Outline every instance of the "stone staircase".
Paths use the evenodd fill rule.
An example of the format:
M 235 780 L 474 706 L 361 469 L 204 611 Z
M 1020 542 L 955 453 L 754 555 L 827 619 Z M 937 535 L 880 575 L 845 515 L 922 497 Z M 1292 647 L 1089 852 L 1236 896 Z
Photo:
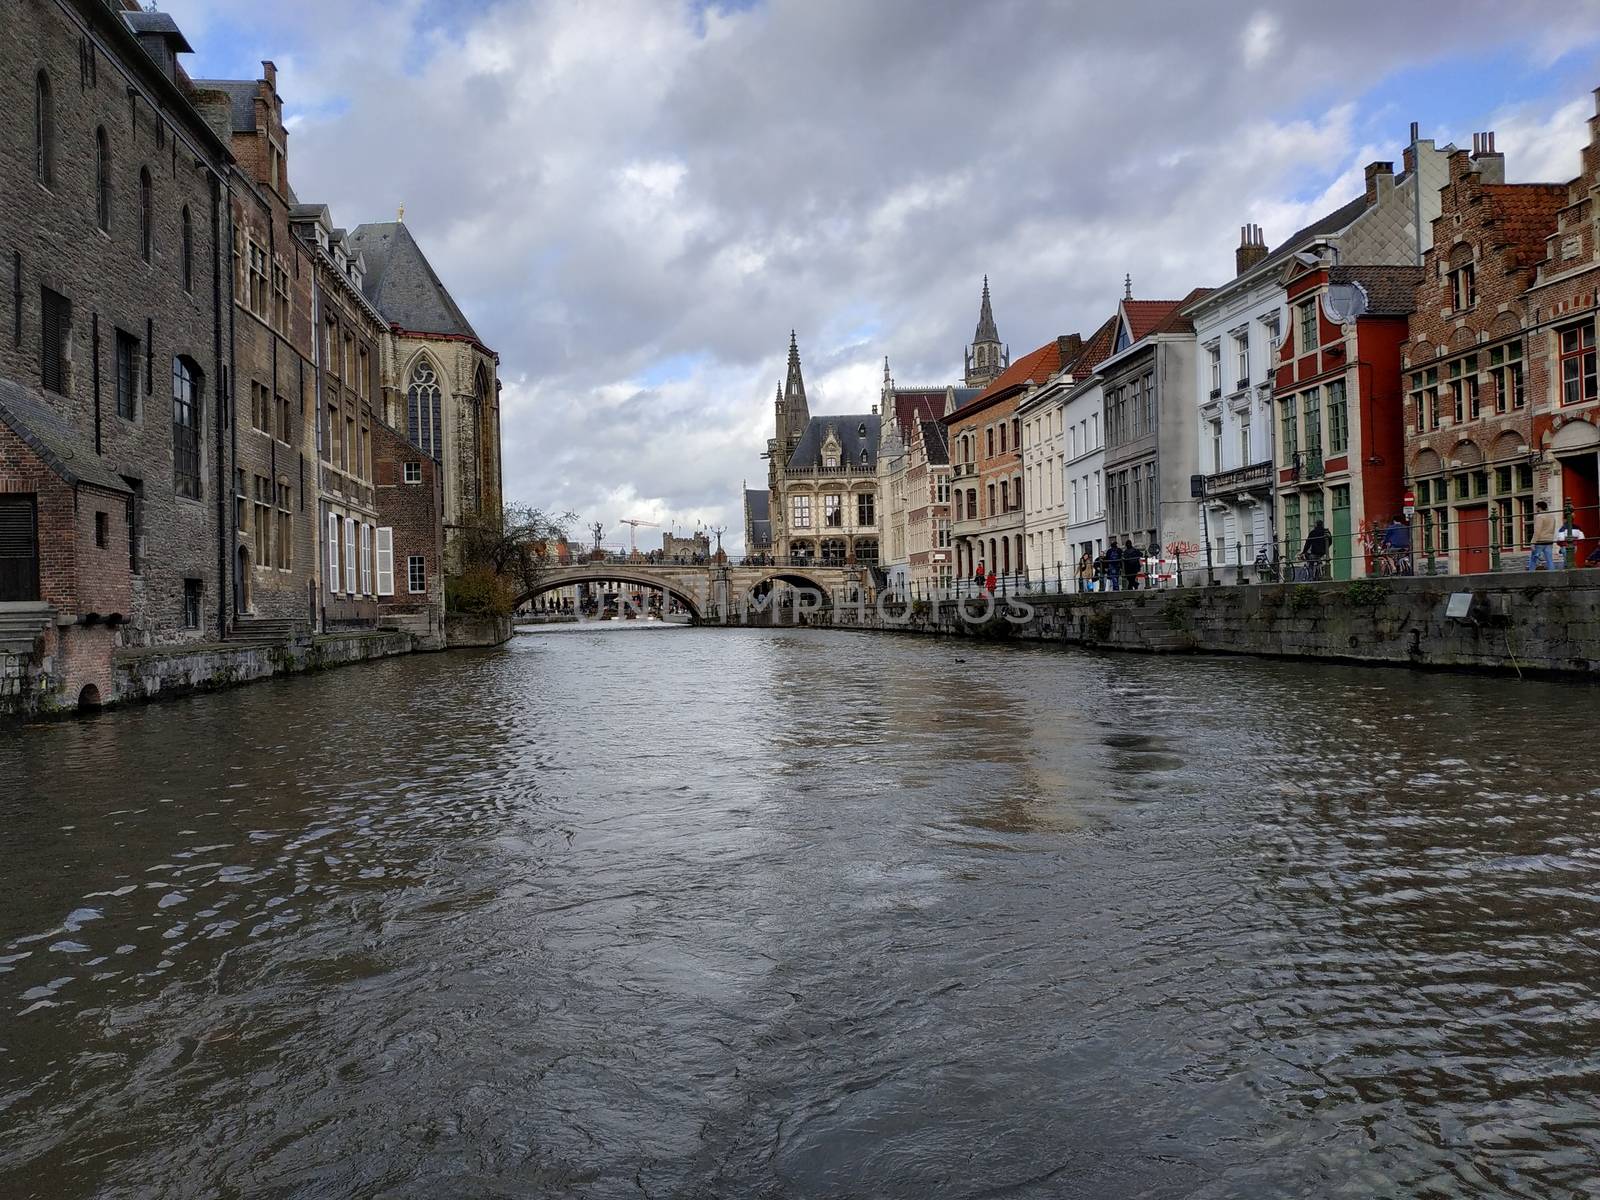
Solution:
M 263 646 L 268 645 L 288 645 L 302 637 L 301 623 L 292 618 L 239 617 L 227 639 L 232 644 Z
M 0 658 L 15 658 L 25 662 L 34 652 L 38 638 L 54 619 L 54 609 L 42 602 L 0 602 Z

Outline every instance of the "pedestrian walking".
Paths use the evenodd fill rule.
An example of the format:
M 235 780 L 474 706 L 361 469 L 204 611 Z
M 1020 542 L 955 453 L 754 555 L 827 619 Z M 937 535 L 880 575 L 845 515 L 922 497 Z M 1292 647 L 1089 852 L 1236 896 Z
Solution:
M 1128 590 L 1137 590 L 1140 585 L 1139 579 L 1143 566 L 1142 554 L 1133 544 L 1130 537 L 1125 537 L 1122 549 L 1122 567 L 1124 576 L 1125 586 Z
M 1530 553 L 1527 570 L 1531 571 L 1554 569 L 1552 553 L 1558 530 L 1558 516 L 1550 511 L 1548 501 L 1541 500 L 1536 503 L 1536 510 L 1533 522 Z
M 1121 589 L 1122 583 L 1121 548 L 1113 537 L 1109 543 L 1104 556 L 1104 568 L 1106 580 L 1113 592 Z

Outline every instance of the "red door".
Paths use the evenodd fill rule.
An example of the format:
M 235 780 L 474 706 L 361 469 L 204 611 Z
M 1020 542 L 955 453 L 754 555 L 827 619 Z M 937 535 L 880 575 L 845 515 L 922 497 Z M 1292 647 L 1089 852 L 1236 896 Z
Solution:
M 1481 573 L 1490 571 L 1490 534 L 1487 505 L 1476 505 L 1457 509 L 1457 531 L 1460 572 L 1464 574 Z
M 1572 523 L 1586 535 L 1574 553 L 1573 566 L 1582 567 L 1590 553 L 1600 541 L 1600 489 L 1595 454 L 1590 451 L 1577 458 L 1561 460 L 1562 470 L 1562 489 L 1564 504 L 1572 507 Z

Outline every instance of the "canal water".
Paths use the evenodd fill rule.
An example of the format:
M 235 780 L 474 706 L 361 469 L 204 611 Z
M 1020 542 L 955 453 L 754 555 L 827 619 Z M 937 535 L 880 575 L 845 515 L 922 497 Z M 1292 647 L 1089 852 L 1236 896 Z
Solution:
M 1146 658 L 834 632 L 554 629 L 492 651 L 411 657 L 0 736 L 0 1197 L 21 1198 L 402 1197 L 1575 1197 L 1600 1190 L 1600 788 L 1594 750 L 1595 691 L 1578 686 L 1244 660 Z

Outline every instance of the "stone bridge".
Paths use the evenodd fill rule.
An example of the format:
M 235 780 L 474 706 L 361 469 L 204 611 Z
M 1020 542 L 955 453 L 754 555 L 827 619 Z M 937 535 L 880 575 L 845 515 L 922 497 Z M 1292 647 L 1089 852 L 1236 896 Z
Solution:
M 659 589 L 683 604 L 697 622 L 737 622 L 744 610 L 745 598 L 773 584 L 812 589 L 831 597 L 846 594 L 862 586 L 865 570 L 859 565 L 830 566 L 806 562 L 748 562 L 693 564 L 669 563 L 657 564 L 619 560 L 598 560 L 558 566 L 545 572 L 536 587 L 518 596 L 517 606 L 555 589 L 581 584 L 622 583 L 646 589 Z

